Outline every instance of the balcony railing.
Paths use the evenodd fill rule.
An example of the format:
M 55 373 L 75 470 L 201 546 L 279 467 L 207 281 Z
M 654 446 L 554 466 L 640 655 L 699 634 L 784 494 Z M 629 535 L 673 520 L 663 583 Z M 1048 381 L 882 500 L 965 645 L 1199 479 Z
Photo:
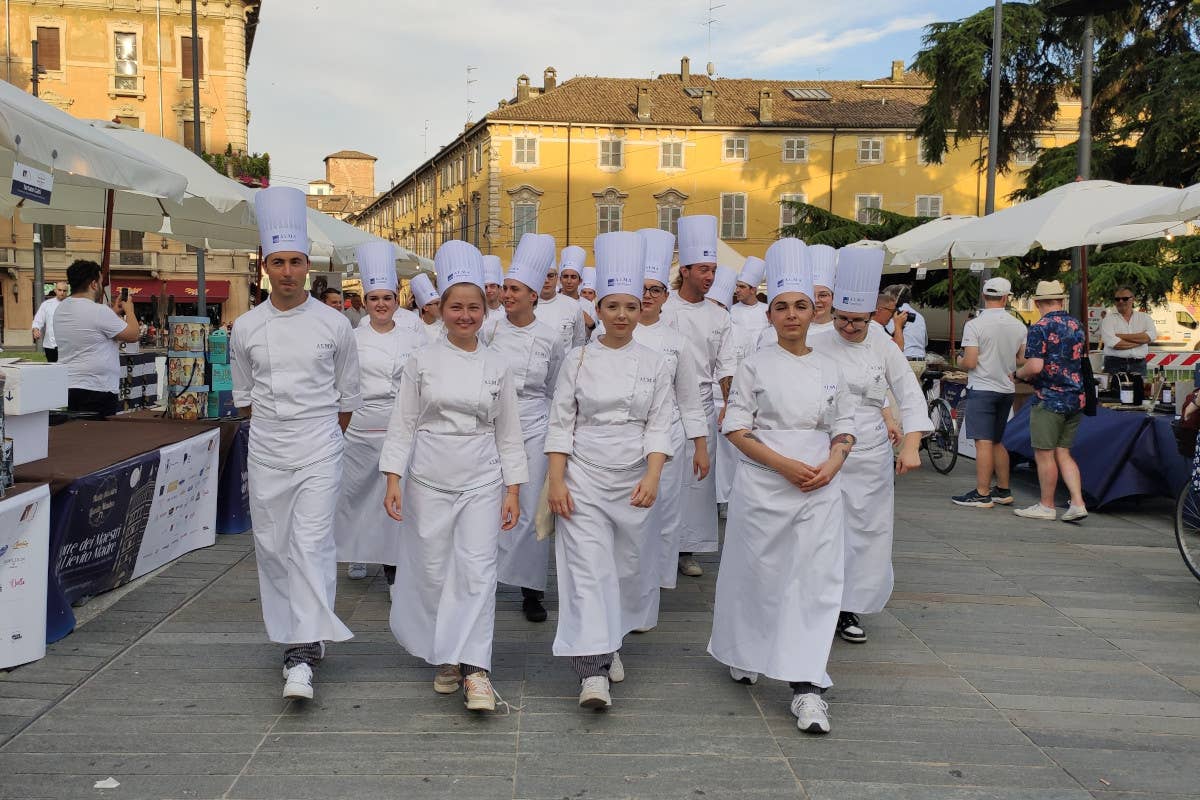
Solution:
M 144 100 L 146 96 L 145 85 L 145 76 L 140 74 L 136 75 L 125 75 L 109 72 L 108 94 L 112 99 L 120 96 L 133 97 Z

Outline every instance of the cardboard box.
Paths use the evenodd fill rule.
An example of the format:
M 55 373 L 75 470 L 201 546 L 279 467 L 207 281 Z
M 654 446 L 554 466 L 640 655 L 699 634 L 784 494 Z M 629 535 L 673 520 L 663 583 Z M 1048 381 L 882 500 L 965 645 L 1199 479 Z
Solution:
M 16 415 L 5 415 L 5 437 L 13 441 L 14 466 L 46 458 L 48 454 L 49 411 L 41 411 L 28 414 Z
M 233 387 L 231 369 L 229 365 L 225 364 L 214 363 L 209 365 L 209 376 L 208 384 L 212 390 L 221 391 L 231 391 Z
M 61 408 L 67 405 L 68 372 L 66 366 L 55 364 L 38 364 L 22 362 L 0 366 L 5 375 L 4 410 L 7 415 L 22 415 Z

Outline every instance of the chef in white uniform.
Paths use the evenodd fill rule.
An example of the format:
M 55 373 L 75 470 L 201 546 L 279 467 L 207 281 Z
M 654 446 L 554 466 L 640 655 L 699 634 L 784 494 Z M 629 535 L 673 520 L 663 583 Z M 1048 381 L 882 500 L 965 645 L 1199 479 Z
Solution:
M 663 468 L 659 495 L 651 511 L 650 530 L 658 532 L 657 579 L 661 588 L 674 589 L 677 583 L 678 561 L 682 531 L 682 506 L 685 484 L 696 477 L 705 477 L 710 469 L 706 439 L 709 433 L 708 422 L 700 401 L 698 376 L 691 354 L 680 333 L 662 320 L 661 309 L 669 293 L 670 274 L 675 246 L 675 235 L 655 227 L 637 231 L 646 244 L 641 317 L 634 333 L 634 340 L 664 355 L 672 381 L 670 398 L 672 457 Z M 646 570 L 648 577 L 654 578 L 653 572 Z
M 598 277 L 598 313 L 607 330 L 601 338 L 567 354 L 554 395 L 545 450 L 550 457 L 548 506 L 556 516 L 556 562 L 560 614 L 552 653 L 569 657 L 581 683 L 580 706 L 599 709 L 611 706 L 610 683 L 624 680 L 624 669 L 617 652 L 626 633 L 655 625 L 659 596 L 657 583 L 644 576 L 657 565 L 645 562 L 647 537 L 658 534 L 649 530 L 650 510 L 658 494 L 663 465 L 671 453 L 670 377 L 664 356 L 632 339 L 641 311 L 645 241 L 632 232 L 613 232 L 600 235 L 595 242 Z
M 309 267 L 305 194 L 291 187 L 270 187 L 254 195 L 265 271 L 272 282 L 271 297 L 234 321 L 230 346 L 234 404 L 252 414 L 248 454 L 248 489 L 264 622 L 269 640 L 287 645 L 284 661 L 285 698 L 312 699 L 313 666 L 324 656 L 324 642 L 349 640 L 353 634 L 334 613 L 337 567 L 333 522 L 342 473 L 343 433 L 360 402 L 358 353 L 354 334 L 345 316 L 310 296 L 304 286 Z
M 538 540 L 535 528 L 535 516 L 547 472 L 547 457 L 545 453 L 549 405 L 566 350 L 557 332 L 535 318 L 534 308 L 545 274 L 555 258 L 553 239 L 526 233 L 519 242 L 502 288 L 506 317 L 485 321 L 480 337 L 488 348 L 501 354 L 508 362 L 516 391 L 529 476 L 526 488 L 521 494 L 519 519 L 513 530 L 499 539 L 498 582 L 522 588 L 522 612 L 530 622 L 545 622 L 548 614 L 542 602 L 547 582 L 550 539 Z
M 765 329 L 773 330 L 767 320 L 766 305 L 758 301 L 757 292 L 765 273 L 765 263 L 762 259 L 752 256 L 747 258 L 738 274 L 735 289 L 735 301 L 730 311 L 735 340 L 747 343 L 746 348 L 747 353 L 757 348 L 758 337 Z
M 487 305 L 486 320 L 491 320 L 504 317 L 505 311 L 502 303 L 501 288 L 504 279 L 502 266 L 500 258 L 494 255 L 486 255 L 482 256 L 483 264 L 484 285 Z
M 419 314 L 419 318 L 422 324 L 422 329 L 428 341 L 433 342 L 443 337 L 445 330 L 441 319 L 440 300 L 440 294 L 426 274 L 420 272 L 410 280 L 410 285 Z
M 596 268 L 586 266 L 582 268 L 582 274 L 580 288 L 580 299 L 586 301 L 593 309 L 596 299 Z
M 386 483 L 379 469 L 380 452 L 403 367 L 412 353 L 427 343 L 423 332 L 397 323 L 393 318 L 397 303 L 397 278 L 393 247 L 390 242 L 376 241 L 357 246 L 356 253 L 363 285 L 368 324 L 355 329 L 359 361 L 362 404 L 354 413 L 345 434 L 346 445 L 343 457 L 343 474 L 334 523 L 338 562 L 349 562 L 348 577 L 352 579 L 366 578 L 368 564 L 382 564 L 388 585 L 393 584 L 400 536 L 400 524 L 388 517 L 383 504 Z
M 583 344 L 587 341 L 589 334 L 589 326 L 583 309 L 579 301 L 558 291 L 558 271 L 554 264 L 550 265 L 541 289 L 535 313 L 538 319 L 553 329 L 558 331 L 567 350 Z M 546 238 L 553 241 L 553 237 L 547 234 L 531 234 Z
M 727 312 L 704 298 L 714 282 L 716 268 L 717 220 L 712 215 L 682 216 L 678 221 L 679 273 L 677 291 L 671 294 L 663 308 L 663 319 L 682 333 L 698 372 L 702 405 L 709 420 L 709 435 L 706 440 L 710 465 L 716 462 L 718 415 L 714 402 L 713 382 L 721 387 L 722 399 L 726 398 L 735 368 L 734 350 L 730 318 Z M 715 552 L 718 548 L 718 516 L 714 473 L 711 469 L 706 477 L 689 479 L 683 503 L 683 533 L 678 568 L 682 574 L 692 577 L 702 576 L 703 570 L 692 554 Z
M 737 451 L 723 436 L 717 436 L 715 471 L 715 495 L 720 510 L 723 514 L 731 486 Z M 737 281 L 737 272 L 728 266 L 719 265 L 714 276 L 713 285 L 705 295 L 706 299 L 712 301 L 727 311 L 732 307 Z M 747 349 L 738 338 L 739 331 L 730 316 L 731 338 L 736 366 L 744 356 Z M 719 383 L 715 381 L 712 387 L 714 402 L 719 419 L 722 415 L 725 404 Z
M 415 353 L 405 365 L 378 465 L 388 480 L 384 504 L 391 518 L 404 522 L 389 624 L 402 648 L 438 667 L 434 691 L 451 695 L 462 685 L 468 710 L 494 711 L 496 699 L 490 680 L 499 537 L 515 525 L 519 514 L 519 490 L 528 478 L 513 374 L 506 359 L 477 339 L 485 313 L 481 253 L 467 242 L 453 240 L 444 243 L 435 255 L 446 335 Z
M 712 285 L 706 293 L 705 298 L 714 302 L 727 311 L 732 306 L 737 277 L 737 272 L 731 268 L 723 265 L 717 267 Z
M 856 444 L 842 470 L 840 479 L 844 513 L 845 579 L 837 632 L 842 639 L 855 643 L 866 642 L 867 635 L 857 615 L 882 612 L 893 590 L 892 550 L 894 515 L 894 476 L 920 467 L 919 448 L 923 434 L 933 430 L 923 393 L 905 357 L 884 332 L 868 323 L 876 305 L 883 264 L 882 250 L 851 247 L 840 251 L 833 293 L 835 310 L 833 316 L 834 330 L 810 338 L 813 347 L 832 356 L 841 367 L 850 391 L 857 399 Z M 904 433 L 895 459 L 883 413 L 890 393 L 895 398 L 892 413 L 897 411 Z
M 831 333 L 833 329 L 833 294 L 832 290 L 835 280 L 838 251 L 830 246 L 817 244 L 807 246 L 807 254 L 813 271 L 815 314 L 808 333 L 810 338 L 820 333 Z M 773 327 L 769 326 L 763 330 L 758 339 L 757 348 L 776 343 L 776 333 Z
M 559 287 L 560 293 L 578 301 L 580 297 L 579 291 L 581 287 L 586 251 L 581 247 L 574 245 L 570 245 L 563 248 L 558 269 Z
M 820 695 L 831 683 L 826 668 L 842 594 L 843 556 L 840 470 L 853 444 L 855 404 L 836 361 L 806 344 L 807 329 L 813 315 L 812 278 L 803 243 L 795 239 L 781 239 L 766 251 L 768 303 L 779 341 L 746 357 L 735 377 L 723 428 L 743 456 L 736 475 L 716 591 L 713 628 L 708 651 L 729 667 L 732 679 L 753 684 L 760 674 L 790 683 L 793 693 L 791 708 L 801 731 L 828 733 L 827 707 Z

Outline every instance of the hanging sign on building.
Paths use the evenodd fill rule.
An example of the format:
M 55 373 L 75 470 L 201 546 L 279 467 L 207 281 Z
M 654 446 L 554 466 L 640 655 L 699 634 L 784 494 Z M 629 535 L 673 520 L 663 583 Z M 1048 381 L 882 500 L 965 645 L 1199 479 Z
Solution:
M 11 194 L 20 197 L 43 204 L 49 204 L 53 185 L 53 174 L 48 172 L 14 161 L 12 180 Z

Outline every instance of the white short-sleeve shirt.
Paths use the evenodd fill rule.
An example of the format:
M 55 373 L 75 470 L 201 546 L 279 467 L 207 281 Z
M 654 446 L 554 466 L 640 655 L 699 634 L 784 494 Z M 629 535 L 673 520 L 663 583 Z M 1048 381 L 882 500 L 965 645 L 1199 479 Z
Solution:
M 979 315 L 965 324 L 961 346 L 979 348 L 978 362 L 976 368 L 968 372 L 968 388 L 1010 394 L 1016 390 L 1010 374 L 1016 369 L 1016 355 L 1022 350 L 1026 337 L 1026 327 L 1003 308 L 989 308 L 981 311 Z
M 114 337 L 126 329 L 126 323 L 108 306 L 83 297 L 68 297 L 61 302 L 54 312 L 55 337 L 59 350 L 59 364 L 68 367 L 68 388 L 114 393 L 119 391 L 120 375 L 119 344 Z

